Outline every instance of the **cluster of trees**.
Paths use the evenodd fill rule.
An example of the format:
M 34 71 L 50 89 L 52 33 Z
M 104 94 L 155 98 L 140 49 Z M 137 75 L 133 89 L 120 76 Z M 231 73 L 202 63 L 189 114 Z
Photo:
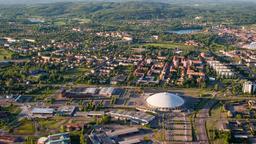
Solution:
M 94 104 L 93 101 L 90 101 L 85 105 L 84 106 L 82 101 L 79 102 L 80 108 L 82 111 L 96 111 L 101 110 L 104 106 L 103 105 L 103 101 L 102 101 L 98 104 Z
M 11 104 L 10 106 L 6 107 L 4 107 L 0 106 L 0 114 L 4 116 L 5 115 L 6 115 L 5 117 L 1 117 L 0 120 L 0 129 L 5 128 L 9 128 L 10 124 L 11 123 L 16 120 L 16 118 L 19 112 L 15 106 Z
M 46 84 L 57 83 L 62 83 L 65 81 L 63 76 L 61 73 L 65 72 L 64 71 L 62 66 L 58 65 L 51 65 L 53 64 L 47 65 L 36 65 L 32 63 L 27 63 L 23 64 L 15 64 L 0 71 L 0 82 L 1 86 L 0 91 L 2 92 L 6 91 L 6 92 L 14 90 L 19 88 L 20 90 L 24 89 L 27 82 L 35 84 L 41 84 L 48 83 Z M 40 71 L 40 70 L 44 71 L 42 73 L 40 72 L 36 74 L 30 74 L 35 71 Z
M 229 132 L 224 132 L 217 130 L 210 130 L 210 131 L 213 135 L 213 140 L 221 140 L 223 144 L 229 144 L 231 140 L 231 133 Z

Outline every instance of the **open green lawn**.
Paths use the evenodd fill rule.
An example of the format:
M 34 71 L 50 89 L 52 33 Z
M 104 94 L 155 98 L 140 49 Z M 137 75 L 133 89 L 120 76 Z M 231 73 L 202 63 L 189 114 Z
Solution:
M 18 135 L 33 135 L 35 132 L 35 128 L 33 122 L 29 120 L 23 120 L 19 123 L 21 124 L 15 129 L 14 133 Z
M 66 25 L 66 22 L 64 21 L 58 20 L 60 21 L 55 21 L 54 24 L 60 26 Z
M 188 49 L 193 49 L 196 47 L 192 46 L 187 46 L 181 43 L 177 43 L 167 42 L 162 42 L 160 43 L 150 43 L 142 45 L 144 46 L 150 46 L 162 48 L 173 48 Z
M 5 57 L 7 59 L 11 59 L 12 52 L 10 52 L 10 51 L 3 48 L 0 48 L 0 60 L 5 60 Z
M 60 19 L 56 19 L 54 22 L 55 25 L 60 26 L 66 25 L 69 24 L 76 23 L 85 24 L 90 22 L 92 20 L 88 19 L 76 18 L 68 20 L 67 19 L 59 18 Z
M 61 118 L 57 117 L 50 119 L 39 119 L 38 122 L 40 124 L 41 128 L 45 129 L 56 130 L 60 130 L 60 127 L 68 122 L 68 120 L 66 119 Z
M 39 133 L 43 135 L 46 135 L 50 133 L 55 133 L 60 132 L 62 126 L 68 123 L 69 120 L 61 117 L 54 117 L 56 118 L 44 119 L 35 119 L 35 122 L 34 122 L 30 120 L 25 119 L 20 121 L 19 123 L 20 123 L 14 130 L 14 134 L 19 135 L 33 135 L 36 133 L 35 124 L 37 128 L 37 133 Z
M 172 87 L 172 88 L 167 87 L 165 88 L 160 88 L 156 87 L 154 88 L 150 87 L 146 87 L 142 89 L 146 92 L 152 93 L 156 93 L 160 91 L 166 91 L 172 93 L 181 93 L 183 95 L 194 97 L 200 97 L 200 95 L 207 95 L 210 97 L 212 97 L 208 94 L 210 94 L 213 92 L 210 90 L 198 88 L 176 88 Z
M 211 142 L 211 143 L 215 144 L 224 143 L 222 144 L 227 143 L 227 140 L 225 136 L 228 134 L 225 132 L 217 131 L 223 126 L 221 126 L 223 122 L 221 120 L 222 118 L 220 117 L 226 117 L 225 113 L 223 109 L 223 105 L 222 103 L 218 103 L 218 104 L 214 106 L 211 110 L 211 118 L 207 120 L 207 121 L 206 125 L 209 138 Z M 218 135 L 216 132 L 216 131 L 220 133 Z
M 90 19 L 82 18 L 75 18 L 71 20 L 76 21 L 77 21 L 82 24 L 88 23 L 92 21 Z

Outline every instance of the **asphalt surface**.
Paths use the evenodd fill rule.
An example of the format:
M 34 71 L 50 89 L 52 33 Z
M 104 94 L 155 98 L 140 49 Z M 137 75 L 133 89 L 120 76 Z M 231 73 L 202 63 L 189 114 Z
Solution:
M 201 109 L 197 115 L 196 120 L 196 126 L 198 131 L 197 132 L 197 139 L 200 143 L 205 144 L 209 144 L 209 140 L 207 135 L 206 122 L 207 118 L 209 118 L 209 111 L 211 107 L 215 104 L 215 101 L 211 101 L 209 102 Z

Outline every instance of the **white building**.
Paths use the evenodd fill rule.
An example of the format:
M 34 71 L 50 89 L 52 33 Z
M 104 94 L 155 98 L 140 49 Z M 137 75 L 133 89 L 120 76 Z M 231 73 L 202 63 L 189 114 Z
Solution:
M 143 125 L 149 124 L 151 121 L 155 119 L 155 116 L 144 112 L 138 111 L 134 111 L 118 110 L 113 110 L 111 111 L 106 114 L 112 117 L 112 118 L 120 120 L 129 120 L 135 123 L 137 123 Z
M 223 78 L 234 78 L 236 77 L 236 73 L 228 66 L 224 64 L 219 61 L 207 61 L 207 62 L 212 69 L 214 69 L 215 72 L 216 70 L 217 75 Z
M 256 91 L 256 83 L 254 82 L 248 81 L 244 83 L 243 86 L 243 93 L 245 93 L 254 94 Z
M 115 90 L 115 88 L 111 87 L 104 87 L 100 89 L 99 94 L 99 95 L 104 96 L 112 96 Z
M 163 111 L 167 111 L 171 110 L 178 109 L 185 103 L 184 99 L 174 94 L 170 93 L 169 93 L 163 92 L 165 93 L 158 93 L 151 96 L 146 99 L 146 101 L 149 107 L 156 110 Z
M 97 94 L 95 93 L 99 90 L 97 88 L 93 87 L 89 88 L 86 88 L 85 93 L 88 94 Z
M 49 118 L 54 116 L 55 110 L 51 108 L 33 108 L 31 112 L 33 117 L 36 118 Z

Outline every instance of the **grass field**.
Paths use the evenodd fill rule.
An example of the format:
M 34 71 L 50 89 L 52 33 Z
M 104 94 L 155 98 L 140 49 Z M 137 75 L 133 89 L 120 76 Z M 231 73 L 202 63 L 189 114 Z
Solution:
M 210 90 L 197 88 L 177 88 L 171 87 L 173 88 L 165 87 L 167 88 L 160 87 L 156 87 L 152 88 L 148 87 L 146 87 L 142 89 L 147 93 L 157 93 L 163 91 L 173 93 L 177 93 L 181 95 L 189 96 L 194 97 L 200 97 L 200 95 L 202 95 L 211 94 L 212 92 Z
M 20 126 L 19 127 L 15 129 L 14 133 L 18 135 L 33 135 L 35 132 L 35 130 L 33 122 L 29 120 L 23 120 L 20 122 Z
M 81 18 L 75 18 L 71 20 L 76 21 L 77 21 L 81 24 L 83 24 L 91 22 L 91 20 L 89 19 L 84 19 L 86 18 L 82 19 L 83 18 L 79 19 Z
M 58 20 L 60 21 L 55 21 L 54 24 L 60 26 L 66 25 L 66 22 L 64 21 Z
M 221 117 L 226 117 L 223 112 L 223 104 L 220 103 L 216 105 L 211 109 L 211 118 L 207 120 L 207 121 L 206 125 L 209 138 L 210 142 L 214 144 L 224 143 L 222 144 L 227 143 L 227 140 L 223 136 L 221 133 L 220 136 L 216 136 L 216 132 L 214 131 L 218 131 L 221 127 Z
M 192 46 L 187 46 L 181 43 L 174 43 L 168 42 L 164 42 L 162 43 L 152 43 L 142 45 L 144 46 L 150 46 L 162 48 L 173 48 L 188 49 L 193 49 L 196 47 Z
M 10 52 L 10 51 L 3 48 L 0 48 L 0 60 L 5 60 L 5 57 L 7 59 L 11 59 L 12 52 Z
M 88 19 L 84 19 L 76 18 L 67 20 L 69 19 L 58 18 L 60 19 L 56 19 L 54 22 L 55 25 L 60 26 L 66 25 L 69 24 L 76 23 L 85 24 L 90 22 L 92 20 Z
M 33 135 L 36 133 L 43 135 L 47 135 L 50 133 L 55 133 L 60 132 L 62 126 L 69 122 L 69 119 L 59 118 L 61 117 L 54 117 L 56 118 L 44 119 L 36 119 L 34 122 L 30 120 L 25 119 L 20 121 L 20 123 L 18 127 L 14 129 L 14 134 L 19 135 Z M 37 127 L 37 132 L 36 130 Z
M 42 128 L 53 130 L 59 130 L 61 126 L 62 125 L 67 123 L 68 121 L 68 119 L 66 119 L 59 117 L 55 117 L 55 118 L 44 120 L 46 119 L 42 119 L 38 120 L 38 122 Z

